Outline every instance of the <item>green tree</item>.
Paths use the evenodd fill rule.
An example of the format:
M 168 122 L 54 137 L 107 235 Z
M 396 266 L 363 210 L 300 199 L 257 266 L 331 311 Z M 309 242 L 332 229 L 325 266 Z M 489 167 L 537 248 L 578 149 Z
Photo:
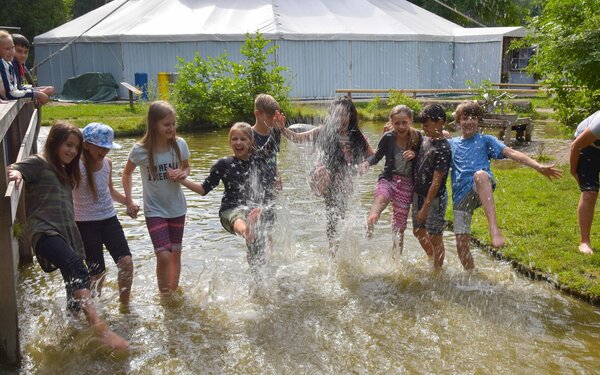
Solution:
M 600 0 L 547 0 L 540 15 L 531 19 L 528 27 L 530 34 L 514 46 L 536 46 L 536 53 L 527 67 L 528 71 L 541 77 L 553 91 L 552 103 L 562 123 L 574 127 L 584 118 L 600 108 Z
M 73 17 L 76 18 L 93 10 L 109 2 L 111 0 L 71 0 L 73 4 L 72 5 L 72 9 Z
M 64 23 L 69 19 L 70 11 L 65 0 L 38 0 L 34 1 L 12 0 L 2 0 L 2 4 L 0 7 L 0 22 L 2 26 L 16 27 L 20 27 L 20 31 L 14 30 L 8 30 L 12 33 L 15 32 L 24 35 L 32 42 L 34 37 L 52 29 Z
M 188 62 L 180 58 L 178 68 L 178 81 L 173 85 L 179 121 L 183 126 L 208 125 L 224 126 L 236 121 L 253 121 L 253 105 L 255 96 L 261 93 L 267 93 L 273 96 L 284 110 L 289 105 L 288 97 L 290 89 L 282 74 L 287 69 L 277 65 L 274 60 L 277 45 L 268 46 L 271 42 L 264 39 L 259 32 L 254 37 L 247 33 L 245 42 L 239 51 L 245 58 L 239 62 L 230 61 L 226 52 L 217 58 L 201 56 L 197 53 L 193 60 Z

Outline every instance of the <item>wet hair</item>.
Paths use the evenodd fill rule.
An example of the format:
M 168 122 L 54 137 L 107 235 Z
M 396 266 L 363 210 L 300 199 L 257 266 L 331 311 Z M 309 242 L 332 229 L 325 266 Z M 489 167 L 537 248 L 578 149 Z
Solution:
M 420 122 L 424 123 L 427 121 L 433 121 L 435 122 L 441 120 L 445 123 L 446 119 L 446 114 L 444 110 L 440 105 L 436 104 L 429 104 L 421 111 L 419 116 Z
M 265 94 L 260 94 L 256 96 L 254 104 L 254 109 L 271 116 L 275 115 L 275 112 L 280 109 L 279 105 L 275 99 L 271 95 Z
M 158 177 L 154 162 L 154 154 L 156 150 L 158 122 L 170 115 L 175 115 L 175 110 L 173 106 L 166 101 L 155 101 L 150 104 L 147 115 L 147 127 L 146 132 L 139 143 L 148 151 L 148 161 L 149 171 L 153 178 L 157 179 Z M 180 165 L 182 161 L 181 152 L 177 143 L 177 139 L 176 135 L 171 139 L 169 139 L 169 144 L 175 152 Z
M 455 121 L 458 122 L 464 117 L 475 117 L 481 122 L 483 118 L 483 111 L 481 107 L 477 102 L 472 101 L 470 102 L 464 102 L 460 104 L 457 108 L 455 112 Z
M 19 46 L 24 47 L 28 49 L 30 48 L 30 43 L 28 39 L 24 36 L 20 34 L 15 34 L 12 34 L 12 38 L 15 45 L 15 46 Z
M 240 131 L 244 133 L 249 138 L 254 148 L 254 138 L 252 128 L 250 124 L 243 122 L 236 122 L 230 127 L 228 138 L 229 138 L 229 142 L 231 142 L 232 133 L 235 131 Z
M 341 171 L 345 163 L 342 149 L 340 145 L 340 136 L 338 132 L 340 111 L 343 111 L 349 115 L 348 133 L 352 151 L 352 163 L 356 165 L 365 159 L 369 146 L 365 137 L 358 127 L 358 114 L 355 106 L 350 98 L 345 96 L 335 99 L 331 104 L 328 113 L 324 129 L 319 134 L 316 140 L 318 147 L 323 151 L 324 157 L 323 162 L 326 167 L 332 174 Z
M 409 132 L 407 145 L 407 149 L 414 150 L 418 150 L 420 143 L 421 137 L 419 137 L 418 131 L 411 126 L 409 129 Z M 397 105 L 392 108 L 389 115 L 389 119 L 392 120 L 392 117 L 399 114 L 403 114 L 408 116 L 412 121 L 414 117 L 412 109 L 405 105 Z
M 57 176 L 60 182 L 64 184 L 68 183 L 73 188 L 78 187 L 81 176 L 79 166 L 79 161 L 81 156 L 83 145 L 83 137 L 81 131 L 75 126 L 67 122 L 61 121 L 57 121 L 51 128 L 46 140 L 44 147 L 43 156 Z M 67 141 L 70 135 L 75 135 L 79 141 L 79 148 L 75 158 L 68 164 L 63 166 L 59 154 L 60 148 L 63 143 Z

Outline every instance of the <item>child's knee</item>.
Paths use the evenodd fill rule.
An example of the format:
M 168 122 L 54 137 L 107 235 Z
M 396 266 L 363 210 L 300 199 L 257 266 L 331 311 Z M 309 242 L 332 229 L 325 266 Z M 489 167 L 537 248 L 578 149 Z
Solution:
M 480 170 L 474 173 L 474 180 L 476 184 L 491 184 L 492 182 L 490 175 L 485 171 L 484 170 Z

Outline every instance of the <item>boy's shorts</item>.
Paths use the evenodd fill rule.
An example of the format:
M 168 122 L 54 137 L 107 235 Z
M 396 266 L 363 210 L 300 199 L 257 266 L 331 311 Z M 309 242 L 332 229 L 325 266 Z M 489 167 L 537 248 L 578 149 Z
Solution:
M 173 218 L 151 217 L 146 217 L 146 223 L 153 245 L 155 252 L 166 251 L 182 251 L 182 241 L 185 223 L 185 215 L 182 216 Z
M 236 207 L 228 209 L 220 212 L 220 221 L 224 229 L 230 233 L 235 234 L 233 227 L 235 221 L 239 219 L 246 221 L 247 215 L 251 212 L 250 208 L 246 207 Z
M 599 179 L 600 169 L 600 149 L 593 146 L 588 146 L 580 151 L 580 156 L 577 168 L 577 173 L 579 180 L 580 191 L 585 192 L 587 191 L 592 192 L 598 192 L 600 185 Z
M 236 220 L 241 219 L 247 222 L 247 216 L 253 209 L 246 207 L 236 207 L 225 210 L 220 213 L 220 220 L 223 227 L 226 230 L 230 233 L 235 234 L 233 227 Z M 273 228 L 275 221 L 275 214 L 274 210 L 270 209 L 263 209 L 263 210 L 260 216 L 260 221 L 264 226 L 265 230 L 269 231 Z
M 447 205 L 447 191 L 441 196 L 435 198 L 431 203 L 427 218 L 426 223 L 417 223 L 417 213 L 423 206 L 426 197 L 415 193 L 413 197 L 412 216 L 413 228 L 426 228 L 428 234 L 433 235 L 441 235 L 446 225 L 445 216 Z
M 472 215 L 476 208 L 480 206 L 481 202 L 477 191 L 475 182 L 473 182 L 473 187 L 460 202 L 453 202 L 454 225 L 453 225 L 455 234 L 471 234 L 471 225 Z M 488 174 L 493 190 L 495 187 L 495 183 L 493 177 Z

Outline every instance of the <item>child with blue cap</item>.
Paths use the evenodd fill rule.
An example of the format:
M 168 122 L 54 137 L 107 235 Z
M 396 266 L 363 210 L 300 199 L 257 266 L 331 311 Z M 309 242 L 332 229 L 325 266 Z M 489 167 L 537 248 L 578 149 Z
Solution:
M 81 180 L 79 184 L 73 191 L 75 219 L 83 240 L 87 263 L 92 283 L 92 290 L 100 295 L 104 278 L 106 273 L 103 250 L 103 245 L 108 250 L 118 268 L 118 282 L 120 303 L 127 305 L 129 301 L 133 275 L 133 264 L 130 250 L 121 225 L 117 217 L 113 200 L 127 206 L 127 214 L 135 218 L 140 206 L 134 202 L 128 206 L 125 196 L 120 192 L 114 189 L 112 181 L 112 161 L 106 156 L 111 149 L 122 148 L 114 140 L 114 131 L 110 126 L 100 123 L 90 123 L 83 130 L 83 150 L 80 162 Z

